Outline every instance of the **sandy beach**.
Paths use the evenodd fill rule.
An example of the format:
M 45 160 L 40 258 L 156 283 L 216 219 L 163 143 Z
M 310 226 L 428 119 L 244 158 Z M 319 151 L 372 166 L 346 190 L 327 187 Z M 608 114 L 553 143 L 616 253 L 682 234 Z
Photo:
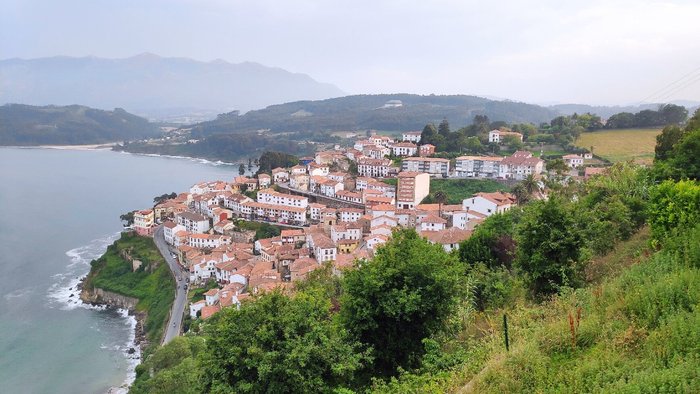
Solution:
M 26 146 L 26 148 L 40 148 L 47 149 L 70 150 L 93 150 L 110 149 L 118 143 L 114 142 L 112 143 L 99 144 L 83 145 L 48 145 L 30 146 Z

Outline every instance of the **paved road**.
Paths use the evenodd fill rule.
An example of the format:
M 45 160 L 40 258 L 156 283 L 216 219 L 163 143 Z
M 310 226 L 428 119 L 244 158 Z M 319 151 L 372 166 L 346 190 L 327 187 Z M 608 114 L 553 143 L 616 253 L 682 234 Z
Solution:
M 176 297 L 173 304 L 169 321 L 168 321 L 165 334 L 163 338 L 163 344 L 167 343 L 180 334 L 182 323 L 183 312 L 186 306 L 187 292 L 183 287 L 186 283 L 186 279 L 190 274 L 184 271 L 172 256 L 165 241 L 164 236 L 163 226 L 159 226 L 155 231 L 153 236 L 155 243 L 161 254 L 167 262 L 175 278 L 177 286 Z M 181 280 L 176 280 L 181 277 Z

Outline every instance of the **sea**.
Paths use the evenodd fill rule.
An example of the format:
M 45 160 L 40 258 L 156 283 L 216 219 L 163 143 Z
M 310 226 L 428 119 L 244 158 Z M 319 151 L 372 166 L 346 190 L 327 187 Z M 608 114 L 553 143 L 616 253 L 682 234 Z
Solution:
M 118 236 L 122 227 L 119 216 L 128 211 L 150 207 L 154 197 L 165 193 L 186 191 L 194 183 L 204 180 L 229 180 L 238 175 L 238 165 L 195 159 L 136 155 L 105 150 L 83 150 L 36 148 L 0 148 L 0 393 L 91 393 L 124 392 L 135 376 L 134 371 L 140 356 L 133 348 L 135 319 L 122 310 L 89 306 L 79 300 L 76 285 L 89 270 L 91 261 L 99 257 Z

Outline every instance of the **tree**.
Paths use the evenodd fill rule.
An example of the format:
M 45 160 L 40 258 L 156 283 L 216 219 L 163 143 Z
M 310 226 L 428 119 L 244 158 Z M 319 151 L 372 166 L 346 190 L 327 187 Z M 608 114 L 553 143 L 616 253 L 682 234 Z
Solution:
M 546 166 L 546 171 L 553 172 L 559 176 L 561 176 L 566 173 L 568 173 L 570 169 L 568 165 L 564 161 L 563 159 L 556 159 L 547 161 Z
M 536 201 L 529 205 L 516 231 L 517 251 L 516 264 L 525 274 L 535 295 L 543 295 L 555 293 L 560 285 L 575 286 L 580 284 L 583 278 L 583 266 L 581 247 L 585 244 L 579 224 L 576 221 L 570 206 L 557 196 L 553 196 L 545 201 Z
M 505 135 L 503 139 L 503 144 L 507 146 L 512 150 L 518 150 L 522 149 L 523 145 L 522 141 L 517 136 L 513 135 Z
M 450 128 L 449 122 L 445 117 L 440 123 L 438 127 L 438 133 L 444 137 L 449 138 L 451 133 Z
M 435 144 L 435 139 L 438 134 L 437 129 L 436 129 L 434 124 L 430 123 L 432 124 L 427 124 L 424 128 L 421 134 L 420 144 L 432 144 L 437 146 L 436 142 Z
M 700 180 L 700 130 L 696 130 L 687 133 L 675 144 L 669 158 L 661 162 L 666 169 L 665 173 L 670 177 L 677 180 L 685 179 Z
M 627 112 L 620 112 L 622 113 L 615 114 L 610 116 L 606 124 L 606 128 L 612 129 L 616 129 L 631 128 L 635 126 L 634 114 Z
M 172 199 L 177 197 L 177 193 L 175 192 L 171 192 L 173 193 L 167 194 L 168 193 L 155 197 L 154 197 L 153 201 L 155 205 L 157 205 L 169 199 Z
M 446 203 L 448 201 L 448 197 L 447 193 L 441 190 L 439 190 L 434 193 L 433 198 L 436 203 L 438 203 L 439 207 L 439 216 L 442 216 L 442 205 Z
M 685 121 L 688 115 L 688 111 L 685 107 L 672 104 L 667 104 L 661 106 L 658 111 L 665 124 L 679 124 Z
M 328 393 L 347 386 L 352 380 L 354 373 L 362 365 L 363 355 L 358 349 L 359 344 L 350 340 L 345 331 L 331 319 L 332 304 L 329 299 L 314 291 L 303 292 L 289 298 L 278 291 L 263 295 L 251 302 L 244 302 L 240 309 L 228 308 L 218 313 L 216 319 L 208 329 L 207 350 L 203 360 L 203 391 L 210 392 L 262 393 L 305 392 Z
M 357 339 L 371 348 L 376 372 L 385 376 L 397 374 L 398 368 L 417 367 L 424 352 L 423 340 L 441 331 L 448 317 L 454 312 L 460 298 L 464 294 L 462 285 L 463 279 L 455 256 L 447 254 L 440 245 L 430 244 L 413 230 L 402 230 L 395 233 L 390 241 L 378 249 L 373 260 L 360 262 L 355 270 L 347 271 L 344 278 L 345 293 L 342 297 L 341 318 L 347 328 Z
M 282 152 L 266 151 L 260 157 L 259 162 L 259 166 L 257 174 L 264 173 L 270 173 L 272 169 L 279 167 L 285 168 L 294 166 L 299 162 L 297 157 L 292 155 L 287 154 Z
M 120 220 L 125 222 L 124 226 L 127 227 L 133 225 L 134 221 L 134 212 L 132 211 L 124 214 L 120 215 Z
M 239 166 L 239 167 L 238 171 L 241 176 L 245 174 L 245 166 L 242 162 Z
M 684 130 L 677 126 L 668 126 L 663 129 L 661 134 L 657 135 L 656 139 L 655 154 L 655 160 L 666 160 L 669 156 L 674 146 L 681 138 L 685 134 Z
M 472 137 L 467 137 L 464 145 L 467 151 L 473 153 L 480 153 L 484 148 L 479 138 L 474 136 Z

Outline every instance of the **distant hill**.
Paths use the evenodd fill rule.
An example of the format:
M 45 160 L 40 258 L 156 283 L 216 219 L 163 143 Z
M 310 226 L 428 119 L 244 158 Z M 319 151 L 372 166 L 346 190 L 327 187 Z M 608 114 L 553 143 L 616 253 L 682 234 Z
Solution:
M 110 142 L 116 142 L 160 135 L 158 127 L 144 119 L 118 108 L 112 111 L 101 110 L 75 105 L 62 107 L 58 106 L 47 106 L 41 107 L 17 104 L 0 105 L 0 145 L 43 145 L 94 144 Z
M 645 110 L 657 110 L 662 103 L 651 103 L 653 104 L 648 104 L 621 106 L 595 106 L 583 104 L 560 104 L 549 106 L 549 108 L 559 112 L 563 115 L 571 115 L 574 113 L 591 113 L 596 114 L 606 119 L 615 114 L 623 112 L 636 113 Z M 698 102 L 687 100 L 675 100 L 668 103 L 684 106 L 689 109 L 689 113 L 693 113 L 693 109 L 697 108 L 700 103 Z
M 56 57 L 32 59 L 14 59 L 0 60 L 0 103 L 21 103 L 35 105 L 68 105 L 77 103 L 103 109 L 118 107 L 153 118 L 162 119 L 239 110 L 243 112 L 275 104 L 298 100 L 311 100 L 342 96 L 343 92 L 335 86 L 318 82 L 306 75 L 249 62 L 234 64 L 221 60 L 202 62 L 186 58 L 164 58 L 149 53 L 123 59 L 108 59 L 93 57 Z
M 428 122 L 438 123 L 446 117 L 454 129 L 471 123 L 475 115 L 486 115 L 492 120 L 500 120 L 508 122 L 548 122 L 558 114 L 555 110 L 535 105 L 509 101 L 496 101 L 474 96 L 460 95 L 439 96 L 435 95 L 390 94 L 358 95 L 315 101 L 299 101 L 270 106 L 264 109 L 251 111 L 243 115 L 232 113 L 219 115 L 215 120 L 200 123 L 194 126 L 192 135 L 198 137 L 221 133 L 242 133 L 250 131 L 269 129 L 271 133 L 288 132 L 325 132 L 375 129 L 389 131 L 421 130 Z

